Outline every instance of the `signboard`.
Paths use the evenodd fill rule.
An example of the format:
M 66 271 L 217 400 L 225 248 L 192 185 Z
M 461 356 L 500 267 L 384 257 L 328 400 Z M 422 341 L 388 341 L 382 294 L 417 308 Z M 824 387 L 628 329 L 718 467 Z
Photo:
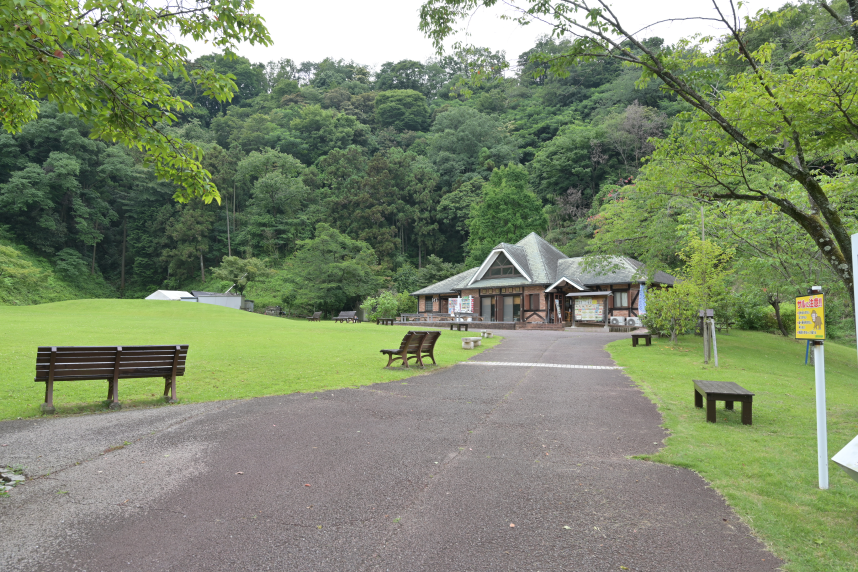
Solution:
M 796 298 L 796 322 L 795 335 L 796 339 L 821 340 L 825 340 L 824 299 L 823 294 L 815 294 Z
M 603 321 L 604 299 L 602 298 L 577 297 L 575 300 L 575 321 Z

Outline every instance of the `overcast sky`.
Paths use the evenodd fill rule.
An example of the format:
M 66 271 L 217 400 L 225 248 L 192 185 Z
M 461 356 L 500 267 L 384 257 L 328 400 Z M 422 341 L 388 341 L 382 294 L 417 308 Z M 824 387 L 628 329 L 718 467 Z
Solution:
M 421 0 L 328 0 L 293 2 L 281 0 L 256 0 L 256 11 L 264 17 L 274 44 L 268 47 L 242 45 L 237 52 L 253 62 L 265 62 L 287 57 L 297 61 L 319 61 L 327 57 L 349 60 L 377 69 L 383 62 L 407 59 L 423 61 L 435 55 L 431 43 L 418 29 Z M 497 18 L 504 8 L 482 9 L 476 12 L 468 25 L 470 37 L 458 36 L 460 40 L 497 51 L 505 51 L 509 62 L 514 64 L 519 54 L 533 47 L 536 38 L 551 31 L 547 26 L 535 23 L 525 27 Z M 711 0 L 615 0 L 611 6 L 625 25 L 636 29 L 665 18 L 715 15 Z M 658 35 L 670 42 L 695 32 L 712 33 L 712 29 L 699 22 L 663 24 L 640 36 L 645 37 Z M 765 8 L 773 9 L 782 5 L 785 0 L 752 0 L 741 10 L 746 14 Z M 211 53 L 210 46 L 191 43 L 195 56 Z M 725 8 L 729 8 L 726 0 L 717 0 Z

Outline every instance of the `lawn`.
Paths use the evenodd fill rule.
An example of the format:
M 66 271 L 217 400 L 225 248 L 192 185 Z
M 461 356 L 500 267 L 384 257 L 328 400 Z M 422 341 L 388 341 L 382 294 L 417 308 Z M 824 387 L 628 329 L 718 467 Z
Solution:
M 804 365 L 805 343 L 767 334 L 735 331 L 717 338 L 720 367 L 703 366 L 701 337 L 683 336 L 673 348 L 667 340 L 653 339 L 653 346 L 632 348 L 629 339 L 609 344 L 608 351 L 659 408 L 670 435 L 661 451 L 644 459 L 690 468 L 706 478 L 771 549 L 787 562 L 787 571 L 855 571 L 858 542 L 858 483 L 850 479 L 836 464 L 829 462 L 830 490 L 819 490 L 817 474 L 814 375 L 813 367 Z M 829 459 L 858 434 L 858 371 L 855 348 L 826 342 L 825 351 Z M 733 381 L 755 393 L 752 426 L 741 425 L 741 404 L 736 403 L 735 412 L 727 412 L 720 401 L 716 424 L 705 423 L 705 411 L 694 407 L 692 379 Z
M 397 348 L 407 328 L 378 326 L 373 323 L 341 324 L 277 318 L 209 305 L 179 302 L 135 300 L 79 300 L 31 306 L 0 308 L 0 419 L 40 416 L 39 406 L 44 400 L 44 383 L 34 383 L 36 347 L 46 345 L 141 345 L 190 344 L 186 374 L 177 381 L 179 403 L 188 403 L 328 390 L 399 380 L 437 368 L 383 368 L 388 359 L 379 353 L 380 348 Z M 58 414 L 102 411 L 106 409 L 107 382 L 106 381 L 56 382 L 53 399 Z M 124 408 L 162 405 L 163 382 L 156 379 L 120 380 L 119 396 Z M 458 363 L 482 350 L 462 350 L 460 338 L 474 333 L 443 331 L 434 351 L 440 367 Z M 497 337 L 483 341 L 483 349 L 499 342 Z

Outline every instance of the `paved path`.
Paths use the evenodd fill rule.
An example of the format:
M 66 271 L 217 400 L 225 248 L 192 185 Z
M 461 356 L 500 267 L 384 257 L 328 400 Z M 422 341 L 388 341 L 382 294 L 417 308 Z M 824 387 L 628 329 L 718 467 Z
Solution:
M 463 364 L 406 380 L 358 389 L 57 419 L 0 422 L 0 462 L 26 464 L 29 473 L 47 475 L 20 486 L 0 502 L 0 570 L 175 571 L 217 570 L 414 571 L 739 571 L 776 570 L 780 565 L 697 474 L 693 472 L 627 458 L 656 451 L 665 437 L 656 409 L 620 370 L 534 366 L 544 364 L 615 367 L 602 345 L 623 335 L 584 333 L 511 331 L 502 344 L 473 358 L 483 365 Z

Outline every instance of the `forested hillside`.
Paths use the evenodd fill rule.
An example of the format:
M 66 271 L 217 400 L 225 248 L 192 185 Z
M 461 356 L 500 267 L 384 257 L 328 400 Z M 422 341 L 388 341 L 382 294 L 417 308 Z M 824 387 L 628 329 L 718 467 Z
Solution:
M 93 138 L 87 124 L 49 104 L 16 135 L 0 130 L 0 230 L 9 248 L 17 245 L 66 280 L 80 284 L 105 283 L 100 292 L 138 298 L 156 288 L 219 289 L 242 274 L 212 273 L 230 255 L 233 270 L 252 258 L 253 278 L 246 291 L 261 305 L 281 304 L 294 310 L 354 308 L 382 290 L 411 291 L 479 263 L 498 241 L 514 242 L 535 230 L 569 255 L 624 254 L 643 260 L 652 269 L 675 270 L 684 263 L 677 253 L 702 233 L 701 220 L 732 262 L 728 306 L 749 327 L 787 329 L 758 312 L 769 305 L 775 314 L 810 283 L 822 284 L 832 296 L 834 315 L 848 317 L 851 304 L 840 262 L 826 259 L 812 237 L 784 212 L 815 209 L 802 190 L 743 151 L 723 146 L 709 124 L 657 80 L 611 57 L 566 60 L 570 41 L 545 38 L 510 62 L 506 54 L 471 47 L 425 62 L 392 60 L 375 69 L 347 60 L 256 62 L 214 54 L 197 58 L 193 68 L 231 74 L 238 89 L 231 101 L 215 101 L 180 77 L 164 77 L 175 94 L 194 104 L 161 131 L 204 150 L 202 162 L 219 190 L 220 202 L 176 201 L 177 187 L 156 178 L 140 152 Z M 776 83 L 810 85 L 829 66 L 821 85 L 855 85 L 827 63 L 833 56 L 850 58 L 848 49 L 826 47 L 810 54 L 815 41 L 846 41 L 849 26 L 832 23 L 831 10 L 848 17 L 843 0 L 825 8 L 815 4 L 788 5 L 777 15 L 762 15 L 743 32 L 745 50 L 761 50 L 758 60 Z M 766 106 L 745 79 L 759 77 L 762 68 L 748 65 L 725 36 L 711 54 L 693 61 L 694 80 L 711 92 L 768 142 L 779 129 L 742 112 Z M 855 193 L 848 193 L 854 165 L 849 110 L 844 110 L 843 139 L 822 138 L 809 159 L 843 217 L 837 233 L 855 227 Z M 694 55 L 650 37 L 636 48 L 683 60 Z M 2 303 L 28 303 L 42 299 L 8 294 L 11 273 L 0 263 Z M 808 138 L 827 130 L 822 111 L 806 117 Z M 728 195 L 744 185 L 759 197 Z M 808 96 L 803 109 L 828 96 Z M 851 58 L 838 68 L 851 74 Z M 818 75 L 796 79 L 805 68 Z
M 296 250 L 298 241 L 314 238 L 316 225 L 324 222 L 348 237 L 369 243 L 387 274 L 409 265 L 422 268 L 432 254 L 451 264 L 482 256 L 497 234 L 493 228 L 471 229 L 471 206 L 481 201 L 492 171 L 508 165 L 519 189 L 536 194 L 521 231 L 538 230 L 572 254 L 582 254 L 591 231 L 585 217 L 601 187 L 634 177 L 647 150 L 646 137 L 662 135 L 679 106 L 653 85 L 642 91 L 633 87 L 640 73 L 611 61 L 587 63 L 564 78 L 549 75 L 534 79 L 530 53 L 521 56 L 504 78 L 505 55 L 463 51 L 439 60 L 387 62 L 376 71 L 346 60 L 297 63 L 287 59 L 265 64 L 213 55 L 198 58 L 196 65 L 234 74 L 239 91 L 230 102 L 222 104 L 194 92 L 190 84 L 175 80 L 175 90 L 195 106 L 172 130 L 205 149 L 204 163 L 221 193 L 221 204 L 176 203 L 172 185 L 158 181 L 134 152 L 91 138 L 83 122 L 46 105 L 39 119 L 27 124 L 19 135 L 0 134 L 0 223 L 15 240 L 56 264 L 62 262 L 84 274 L 100 274 L 126 296 L 161 287 L 178 288 L 190 281 L 203 282 L 205 269 L 218 265 L 225 255 L 264 257 L 274 266 Z M 465 94 L 459 82 L 488 59 L 496 72 Z M 562 49 L 546 39 L 532 53 Z M 467 239 L 475 230 L 482 240 L 470 246 Z

